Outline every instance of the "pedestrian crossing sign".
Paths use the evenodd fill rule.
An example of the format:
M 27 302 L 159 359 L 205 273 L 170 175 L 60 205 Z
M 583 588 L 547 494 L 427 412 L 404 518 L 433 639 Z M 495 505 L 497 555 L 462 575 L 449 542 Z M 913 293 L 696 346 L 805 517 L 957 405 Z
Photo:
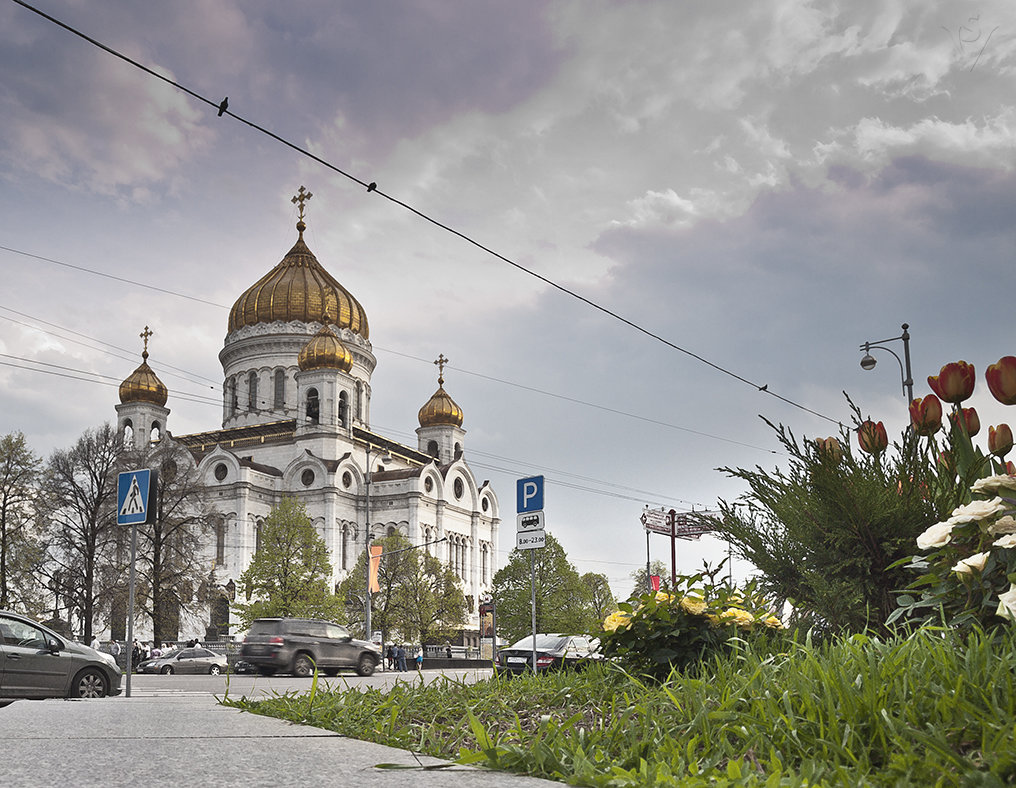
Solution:
M 118 475 L 117 520 L 117 525 L 133 525 L 148 522 L 150 507 L 150 495 L 152 491 L 152 473 L 150 469 L 140 469 L 131 471 L 123 472 Z

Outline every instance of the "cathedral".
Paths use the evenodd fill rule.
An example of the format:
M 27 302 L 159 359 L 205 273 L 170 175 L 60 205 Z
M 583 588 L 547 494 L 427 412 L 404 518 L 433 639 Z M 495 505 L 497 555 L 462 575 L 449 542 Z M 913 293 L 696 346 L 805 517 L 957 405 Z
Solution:
M 444 389 L 444 356 L 438 358 L 438 389 L 418 410 L 417 447 L 410 447 L 370 430 L 371 376 L 377 362 L 372 352 L 367 316 L 362 306 L 322 265 L 304 242 L 304 209 L 311 194 L 301 187 L 293 202 L 299 205 L 298 239 L 282 260 L 234 301 L 219 359 L 223 369 L 222 428 L 183 436 L 169 432 L 168 390 L 148 364 L 147 327 L 141 365 L 121 384 L 116 408 L 118 429 L 127 444 L 139 448 L 151 441 L 169 440 L 188 449 L 214 514 L 207 549 L 215 587 L 223 589 L 223 598 L 208 608 L 205 620 L 181 621 L 181 636 L 240 635 L 228 621 L 228 601 L 258 547 L 260 524 L 285 494 L 300 499 L 330 552 L 334 585 L 352 569 L 370 541 L 396 532 L 445 561 L 460 579 L 468 602 L 467 628 L 477 631 L 479 599 L 489 593 L 496 567 L 499 520 L 497 497 L 488 482 L 478 483 L 464 456 L 463 411 Z

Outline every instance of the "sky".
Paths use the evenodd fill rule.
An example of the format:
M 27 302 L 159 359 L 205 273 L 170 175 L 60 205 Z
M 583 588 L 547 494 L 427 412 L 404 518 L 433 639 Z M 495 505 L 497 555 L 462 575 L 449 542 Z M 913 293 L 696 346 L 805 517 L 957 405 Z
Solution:
M 221 423 L 221 351 L 230 305 L 283 257 L 296 240 L 296 189 L 310 189 L 305 240 L 318 259 L 366 308 L 377 365 L 372 382 L 372 429 L 414 447 L 418 410 L 436 389 L 438 354 L 448 357 L 444 387 L 464 411 L 466 461 L 500 496 L 502 566 L 515 542 L 515 479 L 544 474 L 546 523 L 579 571 L 605 573 L 620 598 L 631 592 L 631 573 L 646 563 L 642 508 L 710 509 L 745 492 L 721 467 L 774 469 L 787 461 L 766 419 L 807 438 L 835 435 L 852 420 L 846 396 L 897 435 L 908 421 L 900 366 L 885 350 L 871 372 L 860 369 L 861 342 L 897 338 L 908 323 L 916 396 L 930 392 L 925 378 L 959 358 L 975 365 L 981 429 L 1016 418 L 989 396 L 983 368 L 1016 350 L 1011 319 L 1016 282 L 1016 6 L 1012 1 L 764 0 L 694 3 L 645 0 L 413 2 L 174 0 L 152 3 L 39 0 L 35 7 L 199 95 L 320 158 L 331 168 L 131 65 L 10 0 L 0 2 L 0 434 L 20 430 L 41 457 L 70 446 L 84 430 L 115 419 L 116 387 L 140 362 L 142 328 L 151 326 L 150 364 L 170 390 L 168 430 L 180 434 L 216 429 Z M 709 536 L 677 543 L 679 573 L 725 557 L 725 544 Z M 650 554 L 669 564 L 669 540 L 654 535 Z M 462 235 L 427 221 L 382 195 L 389 195 Z M 752 567 L 735 559 L 732 572 L 742 578 Z

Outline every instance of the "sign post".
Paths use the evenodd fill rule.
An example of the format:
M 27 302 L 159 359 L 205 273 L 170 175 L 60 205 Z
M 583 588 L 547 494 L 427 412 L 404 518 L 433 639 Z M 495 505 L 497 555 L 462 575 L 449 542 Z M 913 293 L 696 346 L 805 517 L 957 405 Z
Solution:
M 127 670 L 126 674 L 125 697 L 131 697 L 131 677 L 133 669 L 133 632 L 136 578 L 137 525 L 154 521 L 157 480 L 157 473 L 149 469 L 139 469 L 118 474 L 117 503 L 117 526 L 130 525 L 132 529 L 129 575 L 128 620 L 127 642 L 125 645 Z
M 676 586 L 676 539 L 697 540 L 704 534 L 711 533 L 713 529 L 708 525 L 701 522 L 695 522 L 685 514 L 678 513 L 673 508 L 668 511 L 661 510 L 654 510 L 646 508 L 641 515 L 640 520 L 647 534 L 647 583 L 650 582 L 650 562 L 648 538 L 650 533 L 656 533 L 669 536 L 671 540 L 672 578 L 672 588 Z M 695 514 L 703 515 L 716 514 L 712 512 L 702 511 Z
M 544 529 L 544 479 L 542 475 L 517 480 L 517 549 L 525 549 L 532 550 L 544 547 L 546 543 L 546 533 Z M 532 647 L 532 668 L 535 675 L 537 671 L 536 637 L 535 552 L 530 552 L 531 576 L 531 597 Z

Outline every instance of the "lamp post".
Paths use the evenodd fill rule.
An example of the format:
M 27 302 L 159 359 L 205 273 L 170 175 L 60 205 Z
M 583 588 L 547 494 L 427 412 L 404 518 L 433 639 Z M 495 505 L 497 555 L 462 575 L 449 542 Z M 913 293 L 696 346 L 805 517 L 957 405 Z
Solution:
M 371 454 L 372 444 L 368 443 L 366 449 L 365 498 L 365 585 L 364 597 L 365 633 L 364 639 L 370 642 L 372 633 L 371 624 L 371 606 L 370 577 L 371 559 L 370 550 L 372 540 L 370 530 L 370 489 L 372 476 L 371 461 Z M 390 455 L 384 454 L 379 459 L 382 464 L 386 464 L 391 461 Z
M 908 331 L 908 324 L 903 323 L 901 336 L 875 341 L 866 342 L 860 345 L 860 349 L 865 353 L 860 362 L 861 367 L 866 370 L 872 370 L 876 365 L 877 361 L 870 353 L 871 349 L 883 350 L 892 354 L 896 359 L 900 366 L 903 391 L 907 397 L 908 405 L 913 402 L 913 383 L 909 345 L 910 335 Z M 899 355 L 884 344 L 895 341 L 902 341 L 904 348 L 904 360 L 900 359 Z

